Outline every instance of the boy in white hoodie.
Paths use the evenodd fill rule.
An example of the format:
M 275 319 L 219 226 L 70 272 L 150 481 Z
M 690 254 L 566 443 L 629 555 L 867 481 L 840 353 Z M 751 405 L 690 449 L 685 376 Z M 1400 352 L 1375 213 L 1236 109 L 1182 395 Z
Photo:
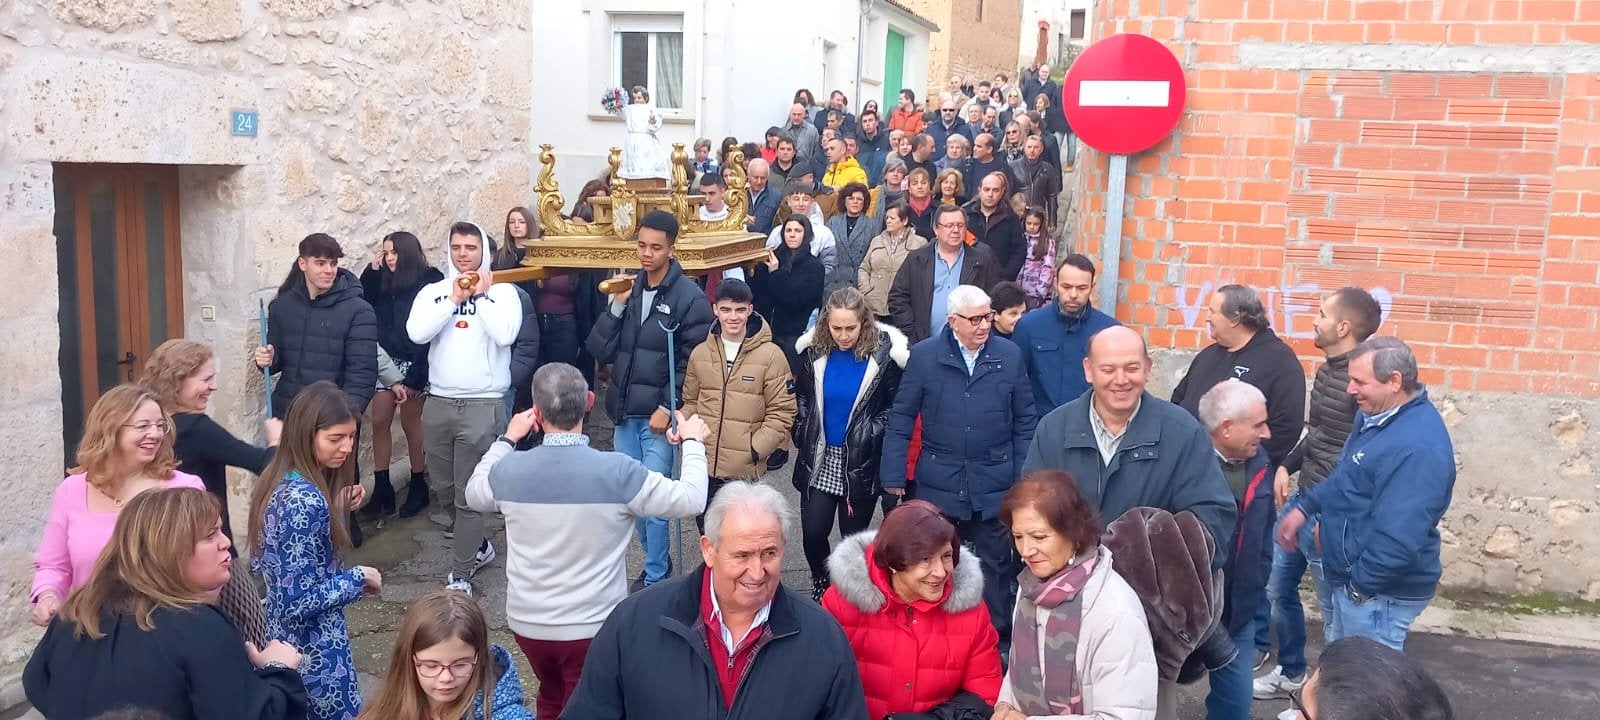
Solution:
M 425 286 L 416 296 L 406 326 L 412 342 L 429 344 L 429 401 L 424 405 L 423 422 L 430 485 L 441 500 L 448 489 L 454 492 L 454 563 L 446 582 L 449 587 L 471 592 L 470 576 L 495 558 L 495 550 L 484 536 L 482 515 L 467 505 L 465 492 L 472 472 L 508 420 L 503 397 L 510 384 L 510 354 L 523 320 L 522 304 L 514 286 L 494 283 L 485 233 L 473 222 L 456 222 L 450 229 L 445 279 Z

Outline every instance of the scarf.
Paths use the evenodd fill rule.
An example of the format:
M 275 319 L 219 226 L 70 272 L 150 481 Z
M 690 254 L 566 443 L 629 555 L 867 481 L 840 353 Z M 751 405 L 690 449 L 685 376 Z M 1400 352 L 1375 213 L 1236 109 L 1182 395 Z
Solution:
M 1081 683 L 1075 663 L 1082 622 L 1082 590 L 1092 576 L 1098 556 L 1098 552 L 1073 562 L 1044 581 L 1025 570 L 1019 576 L 1020 592 L 1016 608 L 1012 639 L 1010 676 L 1018 708 L 1026 715 L 1079 715 L 1084 713 Z M 1048 610 L 1043 648 L 1039 644 L 1038 607 Z
M 929 206 L 933 204 L 933 195 L 930 194 L 919 201 L 918 198 L 907 196 L 908 205 L 914 214 L 919 215 L 926 211 Z

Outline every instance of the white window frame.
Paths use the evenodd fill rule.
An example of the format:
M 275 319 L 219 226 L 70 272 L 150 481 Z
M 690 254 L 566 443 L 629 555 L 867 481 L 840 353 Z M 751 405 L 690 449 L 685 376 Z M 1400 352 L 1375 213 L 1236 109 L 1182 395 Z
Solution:
M 647 33 L 646 85 L 652 102 L 659 102 L 657 70 L 657 49 L 658 33 L 678 33 L 681 38 L 683 61 L 680 67 L 680 105 L 689 103 L 687 34 L 684 27 L 684 16 L 680 14 L 610 14 L 608 39 L 611 50 L 610 82 L 614 86 L 623 88 L 625 93 L 630 89 L 621 82 L 621 34 L 627 32 Z M 659 110 L 666 116 L 683 116 L 688 114 L 689 108 L 670 108 L 657 105 Z

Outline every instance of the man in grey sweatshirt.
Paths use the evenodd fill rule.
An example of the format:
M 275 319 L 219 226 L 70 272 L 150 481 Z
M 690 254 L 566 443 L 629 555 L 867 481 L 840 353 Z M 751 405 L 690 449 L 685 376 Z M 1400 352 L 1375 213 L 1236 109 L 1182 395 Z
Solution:
M 682 445 L 682 471 L 677 482 L 625 454 L 591 449 L 582 424 L 595 399 L 579 369 L 561 362 L 541 366 L 533 378 L 533 408 L 512 418 L 505 434 L 498 437 L 474 470 L 466 491 L 467 502 L 475 511 L 503 513 L 506 522 L 507 622 L 539 681 L 536 716 L 556 719 L 576 685 L 589 645 L 608 615 L 627 596 L 626 551 L 636 520 L 643 517 L 689 518 L 704 511 L 708 480 L 704 441 L 710 430 L 698 416 L 679 418 L 676 432 L 668 430 L 668 441 Z M 515 444 L 537 427 L 544 431 L 543 444 L 526 451 L 514 452 Z

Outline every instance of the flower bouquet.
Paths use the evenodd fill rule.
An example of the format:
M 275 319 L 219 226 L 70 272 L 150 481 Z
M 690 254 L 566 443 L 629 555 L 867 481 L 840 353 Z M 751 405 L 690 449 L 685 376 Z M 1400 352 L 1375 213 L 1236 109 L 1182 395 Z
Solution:
M 619 115 L 628 103 L 627 96 L 622 88 L 614 86 L 606 89 L 602 92 L 601 101 L 602 108 L 608 113 L 614 115 Z

